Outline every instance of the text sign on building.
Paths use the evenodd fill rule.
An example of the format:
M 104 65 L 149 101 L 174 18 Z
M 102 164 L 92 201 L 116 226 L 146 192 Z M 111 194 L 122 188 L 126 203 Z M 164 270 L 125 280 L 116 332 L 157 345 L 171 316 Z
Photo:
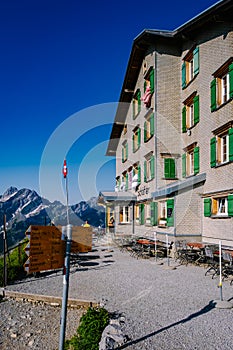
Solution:
M 65 245 L 65 241 L 61 240 L 61 231 L 57 227 L 53 226 L 36 226 L 32 225 L 26 232 L 26 236 L 29 238 L 29 242 L 25 249 L 26 253 L 29 257 L 24 266 L 26 272 L 31 273 L 61 268 L 64 266 Z

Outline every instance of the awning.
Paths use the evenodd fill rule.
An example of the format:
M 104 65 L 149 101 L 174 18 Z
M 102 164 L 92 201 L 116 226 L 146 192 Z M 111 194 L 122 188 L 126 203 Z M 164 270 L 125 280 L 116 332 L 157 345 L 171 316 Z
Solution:
M 137 196 L 130 192 L 125 191 L 120 192 L 116 192 L 115 191 L 111 192 L 101 192 L 99 193 L 98 202 L 100 204 L 112 204 L 116 203 L 119 204 L 121 203 L 125 205 L 133 201 L 136 201 L 137 197 Z
M 181 181 L 178 181 L 172 184 L 162 188 L 152 193 L 152 198 L 155 199 L 156 199 L 169 196 L 186 189 L 191 189 L 196 185 L 200 185 L 205 182 L 206 178 L 206 173 L 201 173 L 203 174 L 196 175 Z

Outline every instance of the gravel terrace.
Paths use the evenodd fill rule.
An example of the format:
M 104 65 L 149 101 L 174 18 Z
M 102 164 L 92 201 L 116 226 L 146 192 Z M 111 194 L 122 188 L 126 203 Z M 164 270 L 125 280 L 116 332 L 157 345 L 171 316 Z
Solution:
M 105 307 L 111 312 L 118 311 L 125 316 L 124 333 L 128 335 L 130 340 L 118 349 L 169 350 L 217 349 L 225 350 L 232 349 L 233 315 L 233 309 L 220 309 L 214 307 L 214 300 L 218 300 L 220 296 L 218 285 L 218 278 L 214 279 L 209 276 L 205 276 L 205 267 L 191 266 L 179 266 L 174 270 L 167 268 L 166 259 L 163 265 L 159 265 L 152 259 L 135 259 L 126 252 L 120 252 L 117 247 L 103 246 L 99 244 L 94 247 L 93 252 L 84 254 L 79 266 L 71 266 L 69 297 L 78 299 L 104 303 Z M 0 330 L 2 349 L 56 349 L 59 337 L 59 326 L 60 308 L 45 307 L 41 305 L 35 306 L 28 306 L 30 310 L 24 313 L 16 300 L 0 304 L 1 319 Z M 7 287 L 8 290 L 57 296 L 62 296 L 62 274 L 60 273 L 47 274 L 38 278 L 30 277 Z M 9 328 L 8 322 L 19 318 L 20 314 L 20 322 L 25 324 L 24 348 L 12 333 L 17 332 L 17 323 Z M 223 299 L 233 302 L 233 286 L 227 281 L 223 282 Z M 71 317 L 73 329 L 67 332 L 67 338 L 76 329 L 79 316 L 78 310 L 69 310 L 74 313 Z M 34 314 L 35 322 L 32 330 L 27 325 Z M 36 330 L 40 333 L 30 341 L 29 333 Z M 12 304 L 8 311 L 8 303 Z M 171 261 L 172 266 L 176 263 Z M 7 348 L 4 344 L 8 344 Z

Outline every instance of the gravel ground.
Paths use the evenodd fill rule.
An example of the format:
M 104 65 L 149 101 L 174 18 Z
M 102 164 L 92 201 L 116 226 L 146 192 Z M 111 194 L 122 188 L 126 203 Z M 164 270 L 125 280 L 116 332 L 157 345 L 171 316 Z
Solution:
M 112 312 L 117 311 L 125 316 L 126 320 L 123 331 L 131 339 L 119 349 L 168 350 L 218 349 L 225 350 L 232 349 L 233 315 L 233 309 L 221 309 L 214 307 L 214 301 L 220 299 L 220 292 L 218 286 L 218 279 L 212 279 L 211 276 L 205 276 L 205 267 L 191 266 L 179 266 L 173 270 L 167 267 L 166 259 L 163 265 L 159 265 L 152 259 L 135 259 L 127 253 L 120 252 L 116 247 L 96 245 L 92 253 L 84 254 L 79 266 L 71 266 L 69 297 L 103 303 L 108 310 Z M 62 296 L 62 275 L 60 273 L 43 276 L 39 278 L 31 277 L 7 287 L 9 290 L 57 296 Z M 223 282 L 223 300 L 233 301 L 233 286 L 227 281 Z M 48 328 L 45 332 L 46 344 L 50 344 L 49 338 L 55 338 Z M 0 305 L 1 316 L 5 317 L 6 308 L 2 310 Z M 59 318 L 54 318 L 54 322 L 59 326 Z M 41 321 L 38 325 L 38 330 L 42 325 Z M 44 349 L 51 349 L 44 344 Z M 171 265 L 175 265 L 175 262 L 171 261 Z

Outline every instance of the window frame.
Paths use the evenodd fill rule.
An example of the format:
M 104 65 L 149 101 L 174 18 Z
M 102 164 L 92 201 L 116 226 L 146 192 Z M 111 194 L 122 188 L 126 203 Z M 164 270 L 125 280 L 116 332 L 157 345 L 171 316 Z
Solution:
M 149 154 L 145 156 L 144 167 L 144 182 L 146 182 L 146 183 L 154 179 L 155 175 L 155 168 L 154 170 L 155 163 L 154 156 L 153 152 L 150 152 Z
M 128 157 L 128 142 L 126 141 L 125 140 L 122 144 L 122 163 L 125 163 L 127 161 Z
M 141 110 L 141 93 L 140 89 L 137 89 L 134 95 L 132 100 L 133 114 L 133 119 L 136 119 L 139 114 L 140 114 Z
M 120 206 L 119 209 L 119 224 L 129 224 L 130 222 L 130 207 L 128 206 Z
M 219 218 L 224 218 L 233 217 L 233 194 L 218 194 L 220 195 L 215 195 L 211 197 L 205 198 L 204 199 L 204 216 L 207 217 L 214 218 L 212 219 Z M 224 211 L 222 211 L 222 210 L 223 200 L 224 202 Z
M 145 143 L 149 141 L 154 135 L 154 113 L 152 112 L 147 115 L 146 115 L 144 123 L 144 141 Z
M 186 88 L 195 78 L 198 75 L 199 71 L 199 46 L 195 46 L 187 53 L 183 59 L 182 68 L 182 89 Z
M 139 125 L 137 125 L 135 129 L 134 127 L 132 139 L 132 147 L 133 153 L 137 152 L 139 149 L 141 145 L 141 129 Z

